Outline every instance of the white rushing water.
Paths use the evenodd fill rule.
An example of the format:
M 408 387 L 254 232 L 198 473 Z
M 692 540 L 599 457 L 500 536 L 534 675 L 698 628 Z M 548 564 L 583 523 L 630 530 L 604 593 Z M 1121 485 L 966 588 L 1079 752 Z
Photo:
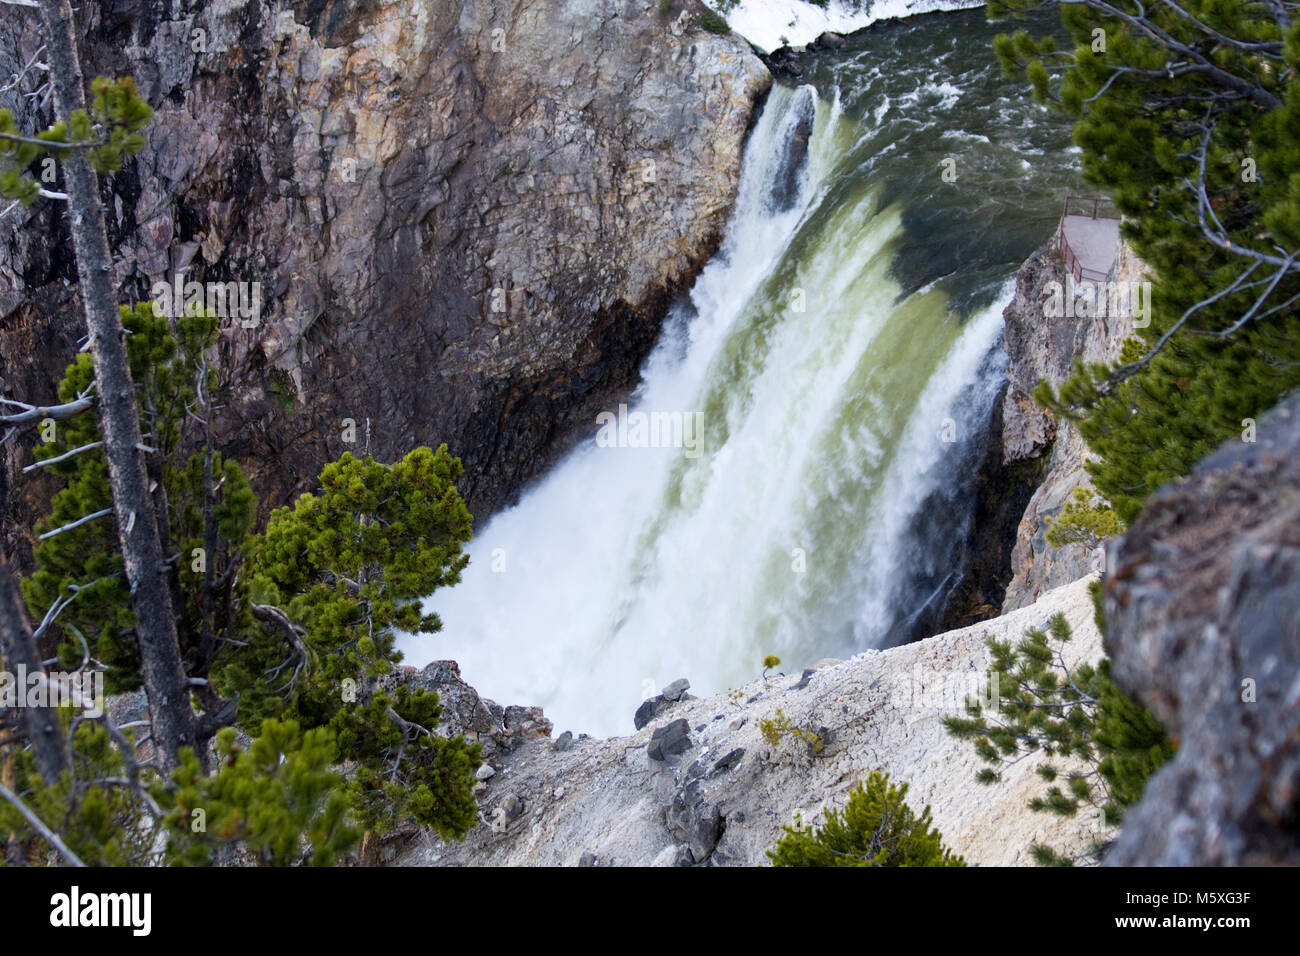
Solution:
M 983 5 L 983 0 L 831 0 L 823 7 L 800 0 L 742 0 L 735 8 L 726 14 L 729 25 L 753 44 L 769 52 L 783 45 L 799 46 L 809 43 L 825 32 L 849 33 L 881 20 L 906 17 L 925 13 L 963 9 Z
M 467 682 L 500 703 L 541 704 L 558 728 L 604 735 L 632 732 L 632 713 L 642 698 L 677 677 L 688 676 L 695 694 L 724 691 L 758 675 L 764 654 L 778 654 L 789 671 L 831 654 L 842 656 L 889 641 L 892 628 L 932 595 L 918 592 L 918 563 L 950 567 L 955 560 L 940 534 L 938 550 L 917 546 L 914 529 L 931 493 L 953 480 L 961 447 L 947 439 L 981 432 L 1000 382 L 995 349 L 1009 286 L 992 305 L 963 320 L 951 314 L 945 294 L 928 285 L 904 297 L 888 268 L 902 226 L 898 208 L 879 209 L 870 177 L 852 176 L 838 166 L 864 132 L 810 88 L 774 88 L 748 143 L 738 199 L 722 248 L 671 315 L 623 417 L 628 426 L 621 446 L 607 447 L 613 427 L 583 443 L 512 507 L 479 528 L 462 582 L 426 602 L 443 617 L 444 631 L 432 639 L 402 639 L 409 664 L 455 658 Z M 682 414 L 681 448 L 634 447 L 641 413 Z M 792 168 L 791 156 L 815 112 L 805 163 Z

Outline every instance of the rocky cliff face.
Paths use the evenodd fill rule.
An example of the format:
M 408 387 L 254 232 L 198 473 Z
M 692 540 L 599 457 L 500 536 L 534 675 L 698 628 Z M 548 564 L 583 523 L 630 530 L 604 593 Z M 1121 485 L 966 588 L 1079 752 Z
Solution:
M 847 661 L 821 661 L 799 675 L 768 675 L 728 694 L 695 700 L 678 681 L 641 709 L 650 719 L 635 735 L 599 740 L 566 732 L 552 739 L 550 723 L 535 709 L 505 708 L 479 698 L 447 661 L 433 664 L 410 679 L 438 691 L 447 708 L 439 733 L 463 733 L 485 744 L 479 787 L 480 823 L 463 844 L 447 844 L 428 834 L 398 834 L 377 853 L 381 862 L 400 865 L 757 865 L 798 812 L 806 824 L 821 824 L 825 805 L 842 806 L 852 788 L 873 770 L 886 770 L 911 786 L 907 799 L 918 811 L 928 803 L 946 842 L 974 864 L 1028 864 L 1030 843 L 1041 841 L 1078 851 L 1097 836 L 1082 822 L 1029 811 L 1025 804 L 1043 788 L 1032 758 L 1016 764 L 996 787 L 976 783 L 977 762 L 972 745 L 949 737 L 939 721 L 958 712 L 968 692 L 985 693 L 986 636 L 1015 641 L 1061 611 L 1074 627 L 1070 661 L 1098 659 L 1101 647 L 1086 577 L 1015 613 L 914 644 L 859 655 Z M 787 733 L 775 745 L 763 736 L 762 723 L 784 714 L 790 726 L 819 735 L 821 748 Z
M 1124 341 L 1135 333 L 1132 310 L 1104 316 L 1049 316 L 1047 306 L 1055 283 L 1063 292 L 1067 277 L 1054 247 L 1050 244 L 1030 258 L 1018 272 L 1015 299 L 1006 309 L 1003 346 L 1009 358 L 1007 390 L 1003 402 L 1003 461 L 1005 465 L 1045 458 L 1045 471 L 1020 520 L 1011 557 L 1012 576 L 1002 605 L 1006 611 L 1026 606 L 1044 593 L 1099 568 L 1101 562 L 1079 543 L 1056 549 L 1046 543 L 1047 518 L 1057 518 L 1077 487 L 1091 487 L 1084 465 L 1090 453 L 1076 426 L 1036 406 L 1031 393 L 1043 378 L 1058 387 L 1068 376 L 1076 358 L 1088 362 L 1117 361 Z M 1114 281 L 1118 284 L 1141 281 L 1145 267 L 1121 241 Z
M 311 484 L 323 463 L 349 450 L 391 460 L 418 444 L 446 443 L 468 466 L 463 490 L 477 516 L 493 511 L 554 458 L 567 437 L 589 428 L 599 407 L 632 384 L 670 298 L 686 285 L 716 247 L 737 183 L 744 135 L 770 74 L 739 37 L 710 35 L 695 25 L 696 0 L 675 0 L 667 16 L 650 0 L 177 0 L 171 3 L 119 0 L 81 6 L 86 74 L 133 74 L 156 112 L 145 151 L 104 189 L 122 301 L 152 298 L 154 282 L 257 282 L 260 314 L 224 323 L 220 363 L 231 386 L 219 423 L 221 443 L 242 461 L 273 505 Z M 0 383 L 9 394 L 47 400 L 82 331 L 73 264 L 60 204 L 44 201 L 0 220 Z M 0 74 L 16 73 L 39 46 L 31 10 L 0 8 Z M 3 95 L 35 127 L 30 105 L 15 90 Z M 25 450 L 5 462 L 11 477 Z M 26 484 L 29 505 L 42 488 Z
M 1110 545 L 1104 592 L 1108 648 L 1116 679 L 1159 718 L 1180 747 L 1174 759 L 1151 779 L 1139 804 L 1129 812 L 1108 865 L 1300 865 L 1300 587 L 1300 394 L 1294 394 L 1258 422 L 1255 442 L 1231 439 L 1186 477 L 1153 495 L 1126 535 Z

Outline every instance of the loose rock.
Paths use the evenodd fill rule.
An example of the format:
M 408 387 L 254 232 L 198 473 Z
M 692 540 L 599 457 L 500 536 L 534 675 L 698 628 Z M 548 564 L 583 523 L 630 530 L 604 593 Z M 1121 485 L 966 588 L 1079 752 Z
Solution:
M 678 701 L 690 686 L 690 682 L 685 677 L 674 681 L 665 687 L 662 692 L 662 696 L 667 700 L 672 701 Z
M 647 746 L 647 752 L 652 760 L 661 761 L 669 757 L 683 753 L 691 747 L 689 723 L 684 719 L 677 719 L 666 725 L 655 730 Z

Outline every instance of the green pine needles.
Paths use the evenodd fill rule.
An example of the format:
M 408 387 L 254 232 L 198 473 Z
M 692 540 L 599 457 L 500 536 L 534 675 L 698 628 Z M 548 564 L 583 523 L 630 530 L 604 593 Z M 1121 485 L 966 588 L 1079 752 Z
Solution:
M 827 809 L 825 825 L 814 829 L 787 826 L 775 849 L 766 853 L 774 866 L 822 867 L 857 866 L 910 867 L 957 867 L 966 865 L 964 860 L 944 846 L 939 832 L 932 827 L 931 811 L 928 805 L 918 817 L 905 802 L 908 784 L 891 785 L 889 774 L 876 771 L 852 790 L 844 810 Z
M 1048 515 L 1044 520 L 1049 527 L 1045 537 L 1048 544 L 1057 548 L 1076 543 L 1091 549 L 1096 547 L 1104 540 L 1122 532 L 1125 527 L 1114 510 L 1098 499 L 1090 489 L 1079 487 L 1074 490 L 1071 500 L 1066 503 L 1058 520 L 1054 521 Z
M 125 157 L 138 153 L 145 146 L 145 138 L 138 132 L 152 119 L 153 109 L 139 96 L 133 77 L 126 76 L 115 80 L 100 76 L 91 83 L 92 98 L 89 110 L 75 110 L 66 122 L 61 121 L 31 137 L 23 136 L 11 109 L 0 109 L 0 196 L 29 205 L 41 196 L 43 187 L 55 183 L 54 164 L 75 149 L 86 150 L 91 167 L 98 173 L 111 174 L 121 171 Z M 32 172 L 33 164 L 39 167 L 39 173 Z
M 55 781 L 40 781 L 27 754 L 9 751 L 21 797 L 42 819 L 66 821 L 58 831 L 83 862 L 110 865 L 158 863 L 205 865 L 240 858 L 271 865 L 329 863 L 353 851 L 365 830 L 379 835 L 407 822 L 430 828 L 446 839 L 461 839 L 476 822 L 474 780 L 480 745 L 436 733 L 442 710 L 435 692 L 409 688 L 396 670 L 398 632 L 431 635 L 442 623 L 421 610 L 421 598 L 460 579 L 473 520 L 455 488 L 463 467 L 445 448 L 417 448 L 392 466 L 347 454 L 322 469 L 319 489 L 274 512 L 262 534 L 255 530 L 258 502 L 237 464 L 220 456 L 207 423 L 224 385 L 210 362 L 218 319 L 202 313 L 167 319 L 147 304 L 122 310 L 150 477 L 154 483 L 183 660 L 194 689 L 194 708 L 215 737 L 215 770 L 187 749 L 167 780 L 154 771 L 133 733 L 65 711 L 76 775 Z M 111 508 L 112 494 L 94 415 L 83 414 L 59 423 L 35 453 L 63 483 L 37 532 L 56 531 L 35 548 L 35 572 L 21 584 L 36 621 L 51 613 L 50 632 L 61 637 L 59 657 L 64 669 L 101 668 L 109 694 L 141 687 L 137 631 L 112 512 L 81 524 L 76 519 Z M 34 849 L 31 859 L 52 859 L 43 841 L 8 803 L 0 807 L 0 832 Z M 69 402 L 92 389 L 92 359 L 83 353 L 67 370 L 59 395 Z M 240 747 L 236 727 L 252 741 Z
M 1036 770 L 1046 786 L 1043 795 L 1028 802 L 1029 809 L 1065 817 L 1091 816 L 1095 838 L 1084 852 L 1070 857 L 1039 843 L 1030 848 L 1037 863 L 1063 865 L 1098 861 L 1104 852 L 1106 829 L 1121 822 L 1124 810 L 1139 799 L 1148 777 L 1173 755 L 1173 747 L 1158 722 L 1148 712 L 1121 691 L 1110 676 L 1108 660 L 1096 666 L 1085 663 L 1068 670 L 1063 663 L 1063 648 L 1073 637 L 1064 615 L 1056 614 L 1046 630 L 1032 628 L 1018 645 L 989 638 L 987 642 L 1001 695 L 997 712 L 984 711 L 977 701 L 968 701 L 966 718 L 946 717 L 943 725 L 954 737 L 971 741 L 979 758 L 989 765 L 976 774 L 980 783 L 996 784 L 1007 768 L 1038 752 L 1047 758 Z
M 235 599 L 235 575 L 240 546 L 256 518 L 257 500 L 238 466 L 213 449 L 209 461 L 204 436 L 183 436 L 188 409 L 208 402 L 219 381 L 205 357 L 216 338 L 216 319 L 202 314 L 180 317 L 175 329 L 147 303 L 121 310 L 145 441 L 151 450 L 145 461 L 168 519 L 161 531 L 165 549 L 173 553 L 180 647 L 192 677 L 206 678 L 224 637 L 251 620 Z M 58 602 L 71 600 L 58 616 L 57 627 L 65 637 L 59 656 L 64 669 L 76 669 L 90 656 L 104 664 L 108 693 L 130 692 L 140 687 L 138 640 L 113 517 L 108 515 L 41 540 L 35 550 L 36 571 L 23 582 L 24 594 L 37 621 Z M 111 490 L 96 417 L 87 413 L 55 424 L 49 441 L 34 446 L 38 462 L 73 455 L 47 468 L 64 483 L 53 499 L 50 517 L 36 526 L 38 534 L 66 527 L 78 519 L 111 507 Z M 94 376 L 90 355 L 82 352 L 69 367 L 59 389 L 60 401 L 71 401 L 92 388 Z M 211 501 L 205 499 L 205 468 L 211 468 Z
M 1300 176 L 1294 160 L 1300 149 L 1300 98 L 1294 91 L 1300 59 L 1300 22 L 1275 5 L 1199 0 L 1164 5 L 1086 0 L 1059 7 L 1074 47 L 1021 30 L 996 38 L 995 51 L 1008 75 L 1024 75 L 1036 96 L 1074 118 L 1085 178 L 1112 196 L 1124 216 L 1123 233 L 1153 274 L 1151 319 L 1116 365 L 1078 363 L 1058 392 L 1042 383 L 1035 398 L 1057 414 L 1074 420 L 1098 460 L 1087 465 L 1097 491 L 1124 524 L 1132 521 L 1147 497 L 1231 437 L 1251 441 L 1251 423 L 1300 382 Z M 990 17 L 1016 16 L 1035 4 L 1030 0 L 998 0 L 987 5 Z

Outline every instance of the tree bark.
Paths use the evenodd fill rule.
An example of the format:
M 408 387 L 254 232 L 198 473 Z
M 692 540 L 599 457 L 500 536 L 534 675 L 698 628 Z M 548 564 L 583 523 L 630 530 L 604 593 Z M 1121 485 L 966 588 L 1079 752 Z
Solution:
M 42 662 L 19 588 L 4 558 L 0 555 L 0 653 L 6 669 L 15 676 L 21 668 L 28 675 L 44 672 Z M 20 707 L 24 727 L 41 778 L 47 785 L 56 782 L 62 771 L 69 768 L 69 760 L 60 723 L 56 711 L 50 708 Z M 24 696 L 27 689 L 21 685 L 16 691 Z
M 81 296 L 85 308 L 94 367 L 99 413 L 121 551 L 135 611 L 143 683 L 148 697 L 154 738 L 165 770 L 177 765 L 179 747 L 196 747 L 196 722 L 180 654 L 176 622 L 166 580 L 167 572 L 143 459 L 137 446 L 141 444 L 138 411 L 119 312 L 113 290 L 112 263 L 96 174 L 82 150 L 73 150 L 63 163 Z M 85 86 L 75 40 L 75 26 L 68 0 L 40 0 L 56 108 L 63 119 L 86 106 Z

